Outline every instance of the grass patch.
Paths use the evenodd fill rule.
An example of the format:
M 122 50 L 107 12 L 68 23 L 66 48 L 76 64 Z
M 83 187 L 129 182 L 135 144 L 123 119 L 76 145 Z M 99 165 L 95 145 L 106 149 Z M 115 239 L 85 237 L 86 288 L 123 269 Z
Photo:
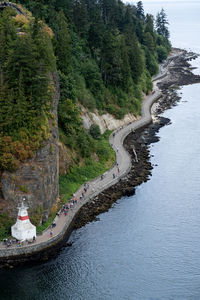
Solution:
M 102 174 L 106 171 L 111 168 L 116 158 L 114 150 L 111 147 L 109 143 L 109 137 L 111 132 L 107 131 L 98 141 L 95 141 L 97 144 L 95 148 L 97 149 L 97 154 L 100 161 L 95 161 L 94 159 L 90 158 L 87 159 L 84 166 L 79 166 L 73 167 L 69 173 L 65 175 L 60 176 L 59 184 L 60 190 L 61 199 L 65 202 L 69 200 L 74 192 L 83 184 L 89 180 L 93 179 Z

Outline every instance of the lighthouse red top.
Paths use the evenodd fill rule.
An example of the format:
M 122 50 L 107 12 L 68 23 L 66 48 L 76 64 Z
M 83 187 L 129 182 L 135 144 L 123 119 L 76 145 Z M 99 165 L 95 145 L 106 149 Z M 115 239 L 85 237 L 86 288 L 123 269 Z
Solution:
M 29 219 L 28 215 L 26 216 L 18 216 L 18 219 L 22 221 Z

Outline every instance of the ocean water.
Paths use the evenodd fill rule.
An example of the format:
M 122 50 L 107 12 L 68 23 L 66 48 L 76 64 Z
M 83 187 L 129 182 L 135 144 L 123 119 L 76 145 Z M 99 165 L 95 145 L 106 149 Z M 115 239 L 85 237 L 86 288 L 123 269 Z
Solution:
M 200 11 L 200 1 L 196 0 L 184 1 L 186 0 L 157 1 L 152 1 L 144 0 L 143 3 L 145 13 L 152 13 L 156 18 L 156 14 L 161 11 L 162 7 L 164 9 L 169 23 L 170 37 L 173 46 L 176 47 L 185 49 L 189 50 L 190 49 L 195 51 L 199 53 L 200 51 L 200 41 L 198 37 L 198 33 L 200 32 L 200 19 L 199 15 Z
M 134 196 L 120 198 L 107 213 L 101 214 L 98 222 L 93 222 L 72 233 L 71 239 L 73 243 L 72 247 L 63 249 L 56 259 L 53 259 L 46 263 L 30 267 L 17 268 L 12 270 L 0 271 L 0 299 L 5 300 L 31 299 L 44 300 L 155 300 L 200 300 L 200 152 L 200 144 L 199 140 L 200 132 L 200 84 L 182 87 L 178 92 L 182 97 L 179 104 L 163 114 L 171 120 L 171 125 L 164 127 L 159 131 L 160 141 L 150 146 L 152 164 L 156 165 L 152 171 L 152 175 L 149 181 L 139 186 Z M 144 1 L 145 11 L 155 14 L 163 7 L 167 13 L 170 25 L 172 43 L 176 47 L 181 47 L 195 51 L 200 52 L 199 25 L 200 2 L 196 1 L 153 1 Z M 196 73 L 200 72 L 200 63 L 199 59 L 192 63 L 198 67 Z

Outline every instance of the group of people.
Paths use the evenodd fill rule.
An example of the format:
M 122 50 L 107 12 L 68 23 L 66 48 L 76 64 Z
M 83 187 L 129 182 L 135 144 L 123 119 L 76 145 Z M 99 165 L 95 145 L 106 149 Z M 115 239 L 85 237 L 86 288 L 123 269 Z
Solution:
M 6 247 L 9 247 L 15 244 L 17 244 L 18 241 L 17 240 L 13 238 L 9 239 L 5 238 L 4 240 L 3 238 L 3 242 Z
M 76 196 L 74 193 L 72 197 L 67 203 L 63 205 L 61 209 L 57 214 L 58 218 L 60 215 L 60 214 L 64 214 L 66 217 L 69 211 L 69 210 L 73 209 L 74 205 L 76 205 L 78 201 Z M 80 201 L 84 199 L 85 195 L 90 187 L 88 183 L 84 183 L 83 190 L 80 195 L 79 198 Z M 113 139 L 115 136 L 115 134 L 124 128 L 124 126 L 120 126 L 113 134 Z M 56 225 L 54 222 L 54 227 L 52 222 L 52 226 L 50 232 L 50 237 L 54 236 L 53 235 L 53 230 L 52 230 Z M 116 161 L 116 165 L 118 174 L 120 173 L 119 165 Z M 112 175 L 113 179 L 115 179 L 116 178 L 116 174 L 114 172 Z M 102 174 L 100 178 L 102 180 L 104 179 L 105 175 L 106 174 Z M 94 192 L 94 188 L 91 188 L 92 192 Z M 118 153 L 118 148 L 116 150 Z
M 61 213 L 64 213 L 65 217 L 68 213 L 69 209 L 72 209 L 77 202 L 77 198 L 75 199 L 70 199 L 69 203 L 67 203 L 62 206 Z
M 10 239 L 5 238 L 3 239 L 3 243 L 7 248 L 15 245 L 18 247 L 20 247 L 24 245 L 26 241 L 29 244 L 34 242 L 36 241 L 36 237 L 34 235 L 33 238 L 30 240 L 25 240 L 21 241 L 14 238 L 10 238 Z
M 86 194 L 89 188 L 89 184 L 88 183 L 84 183 L 83 191 L 80 196 L 79 199 L 82 200 L 85 198 L 85 194 Z
M 116 133 L 117 133 L 123 129 L 125 127 L 123 126 L 120 127 L 116 130 L 115 131 L 113 134 L 113 139 L 115 137 Z M 130 122 L 128 125 L 130 125 L 132 123 Z
M 61 214 L 65 214 L 63 215 L 67 216 L 68 212 L 73 209 L 73 207 L 77 204 L 78 200 L 76 195 L 74 193 L 72 197 L 67 203 L 63 205 L 61 209 L 57 214 L 56 214 L 59 218 Z M 83 191 L 80 195 L 79 200 L 83 200 L 89 188 L 89 184 L 87 183 L 85 183 L 83 187 Z M 53 237 L 53 229 L 56 225 L 56 223 L 54 220 L 52 224 L 51 223 L 50 237 Z
M 67 203 L 63 205 L 61 209 L 57 214 L 56 214 L 59 218 L 61 214 L 64 214 L 66 217 L 67 215 L 69 211 L 69 210 L 73 209 L 74 205 L 78 204 L 77 203 L 77 198 L 75 194 L 73 194 L 72 198 Z M 57 227 L 56 226 L 56 224 L 55 219 L 51 225 L 50 236 L 51 237 L 53 237 L 53 228 Z M 86 190 L 87 192 L 86 186 L 88 189 L 89 185 L 90 184 L 85 184 L 84 187 Z M 84 194 L 82 193 L 80 197 L 81 200 L 82 195 Z

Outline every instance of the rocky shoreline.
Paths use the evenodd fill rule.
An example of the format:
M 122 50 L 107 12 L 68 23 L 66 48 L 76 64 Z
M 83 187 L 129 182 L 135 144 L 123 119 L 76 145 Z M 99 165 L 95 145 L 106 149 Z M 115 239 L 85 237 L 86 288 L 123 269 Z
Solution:
M 160 128 L 170 123 L 170 120 L 159 115 L 166 110 L 177 104 L 180 99 L 180 97 L 177 92 L 177 88 L 180 86 L 192 84 L 196 83 L 200 83 L 200 76 L 192 73 L 189 61 L 198 58 L 197 54 L 178 49 L 173 49 L 173 51 L 177 53 L 177 57 L 171 58 L 171 64 L 165 77 L 157 84 L 163 95 L 159 101 L 154 113 L 156 117 L 156 121 L 145 127 L 137 130 L 137 131 L 128 135 L 124 141 L 124 146 L 131 156 L 131 164 L 132 164 L 130 172 L 123 178 L 119 180 L 119 182 L 105 190 L 85 204 L 81 209 L 74 223 L 74 229 L 79 228 L 94 220 L 98 220 L 97 216 L 112 207 L 113 203 L 123 196 L 130 196 L 134 194 L 137 186 L 150 179 L 152 167 L 150 160 L 150 155 L 149 146 L 150 144 L 158 141 L 160 139 L 156 135 Z M 136 149 L 137 157 L 136 158 L 132 148 Z M 162 68 L 165 68 L 165 64 L 163 64 Z
M 100 193 L 96 192 L 96 196 L 88 196 L 85 200 L 85 204 L 80 202 L 76 209 L 65 222 L 58 234 L 52 238 L 28 247 L 4 250 L 3 248 L 0 259 L 0 267 L 12 267 L 26 263 L 40 262 L 56 256 L 63 246 L 69 246 L 68 240 L 72 231 L 83 226 L 89 222 L 96 220 L 99 214 L 108 210 L 116 200 L 123 196 L 129 196 L 134 194 L 136 186 L 150 179 L 152 166 L 150 162 L 149 144 L 156 142 L 160 139 L 155 135 L 163 125 L 170 124 L 170 120 L 159 115 L 165 110 L 176 104 L 180 98 L 177 93 L 177 85 L 190 84 L 200 82 L 200 76 L 194 75 L 189 69 L 188 61 L 192 59 L 196 58 L 196 54 L 190 53 L 190 54 L 185 51 L 176 49 L 175 54 L 168 59 L 168 63 L 163 68 L 164 72 L 155 79 L 164 96 L 160 98 L 161 94 L 159 90 L 148 97 L 148 105 L 145 110 L 149 110 L 149 103 L 153 103 L 159 98 L 158 103 L 154 112 L 156 115 L 155 121 L 148 126 L 143 126 L 151 121 L 150 115 L 146 116 L 144 122 L 144 115 L 139 129 L 133 132 L 125 130 L 125 139 L 123 144 L 125 148 L 129 153 L 131 158 L 131 168 L 129 168 L 130 162 L 125 171 L 126 175 L 121 175 L 120 179 L 117 178 L 117 183 L 103 190 Z M 135 125 L 134 129 L 140 126 Z M 130 132 L 127 137 L 127 132 Z

